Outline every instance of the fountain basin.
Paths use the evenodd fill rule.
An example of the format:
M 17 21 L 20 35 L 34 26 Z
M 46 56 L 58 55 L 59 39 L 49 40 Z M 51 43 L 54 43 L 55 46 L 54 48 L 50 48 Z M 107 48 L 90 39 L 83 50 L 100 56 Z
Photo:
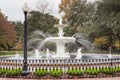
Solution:
M 109 58 L 108 55 L 109 54 L 103 54 L 89 53 L 82 53 L 82 57 L 81 60 L 92 59 L 120 59 L 120 55 L 110 55 L 113 57 Z M 12 56 L 8 56 L 4 57 L 6 56 L 2 57 L 2 55 L 0 58 L 3 59 L 9 59 L 7 60 L 12 59 L 22 60 L 23 59 L 23 55 L 19 55 L 18 57 Z M 47 59 L 45 56 L 47 55 L 43 53 L 43 54 L 40 55 L 43 57 L 37 58 L 33 55 L 29 55 L 28 57 L 28 61 L 29 60 L 33 59 L 32 60 L 36 59 L 34 60 L 38 59 L 37 60 Z M 70 58 L 68 59 L 75 59 L 77 54 L 78 53 L 71 53 L 69 54 Z M 56 57 L 52 57 L 49 59 L 57 59 Z M 65 59 L 65 58 L 57 58 L 59 59 Z M 51 56 L 53 56 L 52 54 Z M 65 57 L 67 58 L 69 57 Z M 58 55 L 57 54 L 57 56 L 58 56 Z M 59 56 L 60 56 L 60 55 L 59 54 Z
M 70 55 L 69 55 L 65 53 L 66 54 L 60 55 L 61 54 L 52 55 L 52 58 L 55 59 L 55 58 L 60 59 L 69 59 L 70 57 Z
M 45 40 L 47 43 L 47 41 L 55 43 L 61 42 L 62 43 L 75 42 L 75 38 L 73 37 L 48 37 L 50 38 L 46 38 Z

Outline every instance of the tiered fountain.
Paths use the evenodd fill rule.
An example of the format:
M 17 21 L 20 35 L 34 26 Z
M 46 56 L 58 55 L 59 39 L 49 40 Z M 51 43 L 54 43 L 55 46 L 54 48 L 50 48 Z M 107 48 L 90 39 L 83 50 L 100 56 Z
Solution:
M 70 58 L 70 54 L 69 56 L 65 51 L 65 44 L 71 42 L 75 42 L 75 38 L 73 37 L 64 37 L 64 34 L 63 29 L 69 25 L 65 24 L 62 24 L 62 18 L 59 19 L 59 24 L 54 25 L 54 27 L 58 28 L 59 32 L 58 33 L 58 37 L 50 37 L 45 39 L 42 43 L 39 48 L 40 48 L 45 44 L 43 43 L 50 42 L 56 43 L 56 48 L 57 46 L 56 50 L 56 54 L 51 56 L 53 57 L 51 58 Z
M 70 58 L 70 57 L 67 53 L 66 55 L 65 48 L 65 44 L 70 42 L 74 42 L 75 40 L 75 38 L 73 37 L 64 37 L 64 34 L 63 29 L 69 25 L 63 24 L 62 23 L 62 17 L 59 21 L 59 24 L 53 26 L 57 28 L 58 28 L 59 32 L 58 33 L 58 37 L 53 37 L 55 38 L 50 39 L 50 42 L 52 42 L 56 43 L 57 48 L 56 52 L 57 51 L 55 55 L 51 56 L 54 58 Z

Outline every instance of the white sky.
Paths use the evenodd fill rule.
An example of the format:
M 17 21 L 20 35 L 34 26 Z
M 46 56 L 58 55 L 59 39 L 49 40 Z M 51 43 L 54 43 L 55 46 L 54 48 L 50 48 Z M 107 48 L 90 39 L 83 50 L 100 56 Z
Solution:
M 38 0 L 0 0 L 0 8 L 3 13 L 7 16 L 8 16 L 8 20 L 17 21 L 23 21 L 24 20 L 24 16 L 22 10 L 22 6 L 23 8 L 24 3 L 27 3 L 31 10 L 35 10 L 36 8 L 36 4 L 40 1 Z M 53 5 L 53 9 L 56 11 L 58 11 L 58 4 L 59 4 L 61 0 L 45 0 L 51 4 L 49 5 Z M 56 14 L 54 15 L 57 15 L 57 12 L 55 12 Z M 88 0 L 91 1 L 95 1 L 93 0 Z

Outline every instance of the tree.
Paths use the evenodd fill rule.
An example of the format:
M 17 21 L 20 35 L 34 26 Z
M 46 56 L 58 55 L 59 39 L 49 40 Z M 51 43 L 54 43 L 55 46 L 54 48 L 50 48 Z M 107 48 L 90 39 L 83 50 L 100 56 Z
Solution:
M 38 44 L 45 38 L 49 35 L 57 35 L 56 32 L 57 34 L 57 29 L 52 27 L 54 26 L 53 25 L 57 23 L 58 21 L 58 19 L 53 16 L 49 15 L 50 14 L 45 14 L 41 13 L 38 11 L 31 11 L 28 16 L 28 36 L 29 34 L 28 38 L 29 42 L 28 40 L 28 45 L 30 49 L 34 48 L 38 48 L 36 47 L 41 44 Z
M 56 30 L 58 29 L 53 28 L 53 25 L 59 21 L 54 17 L 48 14 L 44 14 L 39 12 L 40 11 L 31 11 L 28 16 L 28 30 L 29 34 L 33 34 L 31 33 L 36 30 L 41 30 L 44 34 L 47 33 L 51 34 L 56 33 Z
M 117 15 L 120 11 L 120 1 L 118 0 L 101 0 L 97 1 L 96 5 L 97 3 L 97 9 L 96 13 L 100 15 L 106 14 L 117 13 Z
M 16 42 L 16 32 L 14 28 L 14 27 L 11 22 L 9 22 L 0 12 L 0 46 L 1 50 L 12 50 L 10 49 L 14 48 L 14 46 Z
M 100 36 L 107 36 L 108 38 L 108 45 L 112 47 L 114 44 L 117 38 L 117 40 L 120 40 L 120 28 L 119 30 L 120 24 L 120 18 L 117 17 L 120 17 L 120 1 L 116 0 L 101 0 L 96 3 L 97 5 L 97 7 L 94 20 L 93 20 L 95 25 L 96 25 L 97 28 L 96 28 L 95 32 L 97 37 Z
M 36 6 L 39 12 L 44 14 L 48 13 L 46 14 L 52 14 L 53 12 L 53 6 L 49 4 L 46 0 L 39 0 Z
M 23 22 L 17 21 L 16 22 L 12 22 L 12 23 L 14 26 L 17 33 L 17 41 L 15 47 L 16 50 L 21 50 L 23 45 L 22 42 L 23 44 L 23 27 L 24 27 L 22 23 Z
M 107 44 L 107 40 L 108 41 L 106 36 L 102 36 L 102 37 L 95 38 L 94 43 L 93 41 L 94 46 L 99 47 L 101 48 L 102 51 L 102 45 L 103 46 Z
M 118 40 L 116 40 L 114 44 L 115 47 L 119 49 L 120 49 L 120 41 Z
M 60 6 L 59 5 L 60 11 L 60 12 L 64 12 L 65 14 L 64 18 L 65 20 L 66 21 L 70 24 L 71 28 L 71 32 L 68 33 L 71 33 L 73 35 L 74 34 L 80 30 L 80 29 L 78 28 L 83 27 L 87 24 L 91 23 L 91 19 L 94 12 L 94 5 L 90 3 L 88 4 L 86 0 L 62 0 Z
M 23 23 L 19 21 L 15 21 L 17 22 L 12 22 L 12 23 L 14 26 L 17 33 L 17 35 L 21 40 L 23 37 Z

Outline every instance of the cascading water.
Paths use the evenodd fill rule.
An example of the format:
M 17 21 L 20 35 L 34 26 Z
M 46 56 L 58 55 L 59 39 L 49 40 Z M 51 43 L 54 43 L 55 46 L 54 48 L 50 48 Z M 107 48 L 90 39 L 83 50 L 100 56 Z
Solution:
M 77 33 L 72 36 L 76 39 L 76 43 L 81 45 L 83 47 L 87 49 L 91 49 L 92 45 L 91 47 L 91 42 L 85 39 L 83 35 Z

